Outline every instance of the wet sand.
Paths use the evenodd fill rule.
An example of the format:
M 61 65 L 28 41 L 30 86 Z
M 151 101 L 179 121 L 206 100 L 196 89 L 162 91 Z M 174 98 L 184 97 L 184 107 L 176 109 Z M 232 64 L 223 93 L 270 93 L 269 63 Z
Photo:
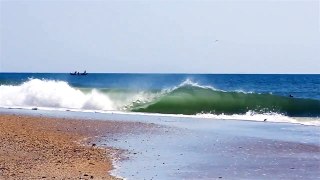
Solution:
M 113 169 L 111 159 L 113 154 L 117 154 L 117 150 L 109 148 L 99 148 L 93 143 L 96 137 L 125 132 L 129 129 L 138 129 L 144 125 L 141 123 L 133 123 L 106 121 L 69 120 L 56 118 L 36 117 L 16 115 L 0 115 L 0 135 L 1 139 L 0 148 L 0 179 L 117 179 L 109 175 L 109 171 Z
M 164 179 L 168 180 L 183 179 L 261 179 L 265 180 L 274 179 L 308 179 L 312 180 L 320 178 L 320 152 L 319 131 L 318 127 L 283 123 L 254 122 L 246 121 L 216 120 L 185 119 L 163 118 L 163 125 L 169 125 L 176 128 L 168 128 L 159 133 L 154 133 L 150 134 L 146 133 L 137 135 L 123 136 L 116 141 L 106 143 L 110 146 L 129 150 L 129 161 L 122 161 L 119 165 L 118 174 L 131 179 Z M 159 119 L 154 123 L 159 123 Z

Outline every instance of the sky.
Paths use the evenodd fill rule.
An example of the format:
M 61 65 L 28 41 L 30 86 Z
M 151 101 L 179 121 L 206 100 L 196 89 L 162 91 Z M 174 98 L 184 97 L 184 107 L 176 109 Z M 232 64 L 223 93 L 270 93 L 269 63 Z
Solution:
M 0 0 L 0 72 L 68 72 L 79 71 L 113 73 L 282 73 L 320 73 L 320 0 L 258 0 L 252 1 L 232 0 L 169 0 L 99 0 L 95 1 L 75 0 L 33 0 L 20 1 L 14 0 Z

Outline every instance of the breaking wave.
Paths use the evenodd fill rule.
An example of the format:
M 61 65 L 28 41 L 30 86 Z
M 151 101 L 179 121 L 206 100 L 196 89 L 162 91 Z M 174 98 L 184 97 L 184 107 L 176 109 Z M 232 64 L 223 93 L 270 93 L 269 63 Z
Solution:
M 313 99 L 307 99 L 287 97 L 268 94 L 249 93 L 238 91 L 230 92 L 216 89 L 210 86 L 202 86 L 189 80 L 187 80 L 176 87 L 160 90 L 150 90 L 142 91 L 111 89 L 94 89 L 96 88 L 81 89 L 70 86 L 67 82 L 61 81 L 31 79 L 19 85 L 0 85 L 0 107 L 29 107 L 61 109 L 93 110 L 101 112 L 106 111 L 115 111 L 136 112 L 149 113 L 193 115 L 200 117 L 207 117 L 219 119 L 223 118 L 228 119 L 264 119 L 271 117 L 283 120 L 293 117 L 308 117 L 312 118 L 320 116 L 320 101 Z
M 269 94 L 245 93 L 243 92 L 229 92 L 217 90 L 216 89 L 204 86 L 204 87 L 198 85 L 187 83 L 185 83 L 180 86 L 171 90 L 159 98 L 146 104 L 133 108 L 133 111 L 172 114 L 185 114 L 189 115 L 201 113 L 216 114 L 244 114 L 249 111 L 253 111 L 259 113 L 271 113 L 269 112 L 277 113 L 289 116 L 310 117 L 315 117 L 320 115 L 320 101 L 318 100 L 287 97 L 280 96 Z
M 18 86 L 4 85 L 0 86 L 0 106 L 5 107 L 13 107 L 11 106 L 20 107 L 42 107 L 65 108 L 85 109 L 108 110 L 113 110 L 115 105 L 110 99 L 109 97 L 101 93 L 94 89 L 88 93 L 85 93 L 78 89 L 73 88 L 65 82 L 61 81 L 51 81 L 35 79 L 31 79 Z

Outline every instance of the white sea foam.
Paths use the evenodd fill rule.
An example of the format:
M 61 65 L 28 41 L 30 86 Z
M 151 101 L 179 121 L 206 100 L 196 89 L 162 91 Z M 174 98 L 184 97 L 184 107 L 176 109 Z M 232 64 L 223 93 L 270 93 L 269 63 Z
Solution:
M 64 108 L 86 109 L 99 110 L 114 110 L 114 104 L 107 95 L 100 93 L 96 90 L 92 90 L 92 91 L 88 93 L 84 93 L 81 91 L 72 87 L 65 82 L 61 81 L 43 80 L 35 79 L 31 79 L 27 81 L 20 85 L 16 86 L 0 85 L 0 106 L 5 107 L 41 107 Z
M 269 112 L 271 113 L 257 113 L 253 111 L 249 111 L 245 114 L 237 114 L 229 115 L 221 114 L 217 115 L 215 114 L 198 114 L 195 116 L 208 119 L 218 119 L 237 120 L 256 121 L 279 122 L 280 123 L 290 123 L 306 125 L 320 126 L 320 119 L 318 118 L 295 117 L 290 117 L 277 113 Z

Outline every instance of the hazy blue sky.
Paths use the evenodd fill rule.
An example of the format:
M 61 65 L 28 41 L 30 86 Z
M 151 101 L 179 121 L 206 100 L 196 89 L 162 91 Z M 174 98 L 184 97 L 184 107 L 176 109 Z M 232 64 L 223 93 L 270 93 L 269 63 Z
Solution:
M 285 0 L 219 1 L 178 0 L 174 1 L 155 0 L 149 1 L 113 1 L 109 0 L 91 1 L 64 1 L 60 0 L 52 1 L 12 1 L 0 0 L 0 71 L 13 72 L 67 72 L 76 70 L 94 72 L 145 72 L 228 73 L 320 73 L 320 29 L 319 0 L 305 0 L 297 1 Z

